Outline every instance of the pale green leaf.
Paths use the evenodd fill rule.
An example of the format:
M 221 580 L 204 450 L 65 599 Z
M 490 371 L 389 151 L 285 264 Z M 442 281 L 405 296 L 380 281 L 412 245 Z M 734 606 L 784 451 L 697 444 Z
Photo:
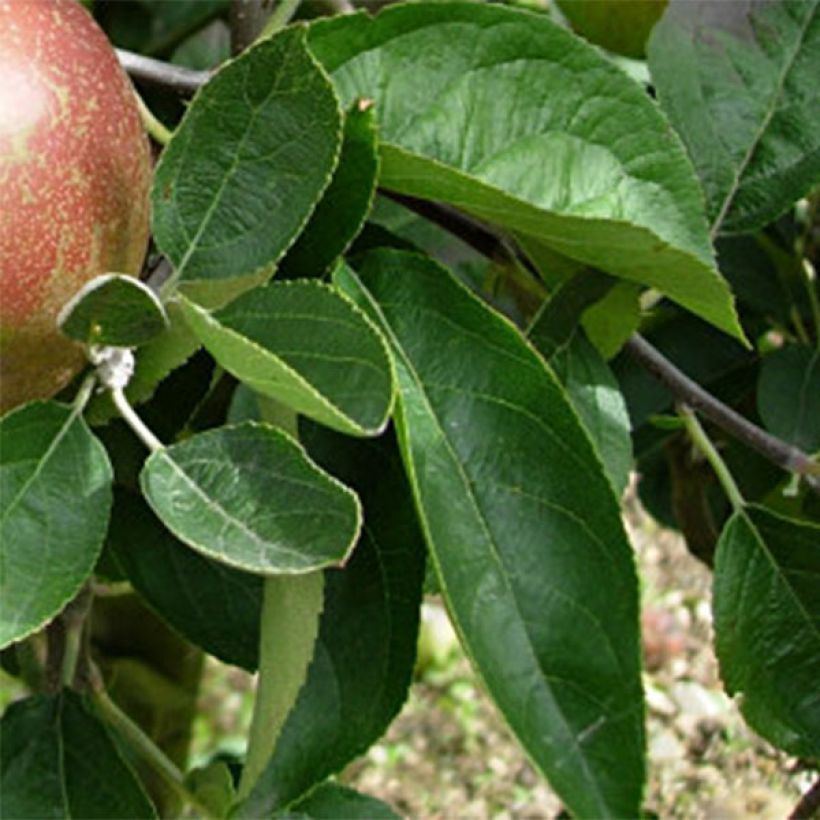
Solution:
M 389 355 L 379 331 L 359 308 L 332 288 L 316 281 L 274 282 L 245 294 L 214 314 L 181 297 L 181 307 L 190 326 L 219 363 L 252 389 L 326 425 L 353 435 L 374 435 L 385 427 L 393 398 L 393 377 Z
M 448 202 L 494 224 L 534 238 L 560 254 L 658 290 L 719 327 L 742 338 L 727 285 L 716 271 L 703 211 L 702 195 L 685 151 L 666 120 L 641 87 L 613 65 L 601 53 L 544 17 L 493 5 L 420 3 L 388 8 L 375 18 L 351 15 L 311 26 L 308 45 L 329 72 L 344 105 L 359 97 L 373 98 L 380 124 L 381 186 L 407 194 Z
M 140 481 L 145 496 L 162 522 L 181 540 L 205 556 L 239 569 L 260 575 L 302 573 L 344 562 L 359 534 L 361 514 L 357 496 L 310 461 L 298 443 L 284 433 L 266 425 L 249 422 L 204 432 L 151 454 L 141 472 Z

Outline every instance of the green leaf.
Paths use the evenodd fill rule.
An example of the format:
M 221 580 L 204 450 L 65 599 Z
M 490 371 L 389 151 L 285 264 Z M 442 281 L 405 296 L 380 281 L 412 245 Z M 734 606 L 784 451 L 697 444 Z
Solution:
M 633 465 L 630 423 L 625 401 L 613 373 L 595 348 L 583 334 L 576 333 L 569 344 L 559 349 L 548 361 L 566 391 L 568 397 L 579 416 L 603 464 L 616 496 L 621 497 L 627 485 Z
M 630 547 L 623 532 L 617 502 L 590 441 L 555 376 L 509 322 L 493 312 L 431 260 L 404 252 L 378 251 L 363 257 L 357 274 L 339 269 L 338 281 L 380 320 L 396 357 L 400 393 L 395 416 L 403 456 L 442 589 L 463 644 L 510 727 L 573 814 L 598 817 L 638 815 L 643 779 L 642 697 L 639 667 L 637 581 Z
M 286 811 L 278 812 L 273 817 L 292 820 L 337 820 L 341 818 L 348 820 L 396 820 L 400 817 L 385 803 L 377 799 L 336 783 L 330 782 L 321 785 L 311 792 L 309 796 L 290 807 Z
M 729 695 L 741 694 L 740 707 L 749 724 L 764 737 L 791 754 L 812 758 L 820 758 L 820 715 L 817 685 L 820 673 L 820 526 L 779 517 L 762 507 L 751 506 L 732 515 L 720 538 L 715 559 L 713 602 L 717 654 L 724 684 Z
M 309 47 L 329 72 L 345 106 L 358 97 L 373 98 L 380 124 L 381 165 L 380 186 L 407 194 L 451 203 L 484 220 L 537 239 L 559 253 L 626 279 L 654 287 L 719 327 L 742 338 L 728 288 L 715 269 L 697 181 L 681 144 L 646 92 L 595 49 L 544 17 L 493 5 L 420 3 L 389 8 L 375 18 L 351 14 L 310 27 Z
M 820 97 L 816 80 L 820 73 L 820 18 L 817 1 L 752 3 L 746 2 L 673 2 L 653 32 L 648 49 L 650 70 L 662 105 L 685 142 L 700 177 L 707 199 L 707 211 L 715 232 L 734 233 L 750 232 L 773 220 L 820 180 Z
M 812 348 L 795 345 L 789 345 L 763 358 L 757 390 L 757 407 L 762 421 L 767 430 L 776 436 L 808 452 L 820 449 L 820 348 Z
M 0 620 L 0 648 L 37 630 L 62 610 L 63 606 L 77 594 L 89 576 L 100 553 L 108 522 L 111 500 L 112 470 L 103 446 L 91 433 L 80 415 L 68 407 L 52 402 L 36 402 L 19 408 L 0 419 L 0 599 L 3 605 Z
M 131 404 L 136 405 L 147 401 L 151 398 L 168 375 L 184 365 L 202 345 L 187 325 L 177 304 L 171 301 L 167 306 L 167 314 L 170 322 L 163 332 L 137 350 L 135 371 L 125 391 L 126 396 Z M 115 407 L 108 391 L 93 397 L 85 414 L 90 424 L 97 425 L 119 416 L 119 411 Z
M 169 321 L 161 302 L 149 287 L 133 277 L 120 274 L 103 274 L 88 282 L 61 310 L 57 320 L 60 330 L 69 337 L 86 344 L 126 347 L 135 347 L 144 344 L 165 330 Z
M 292 28 L 255 46 L 221 69 L 197 94 L 157 166 L 152 194 L 154 235 L 159 248 L 169 257 L 189 294 L 210 303 L 219 302 L 269 277 L 274 265 L 304 225 L 328 183 L 336 163 L 341 139 L 341 112 L 329 81 L 305 48 L 303 28 Z
M 257 668 L 259 645 L 259 620 L 261 611 L 263 578 L 246 573 L 204 557 L 181 543 L 164 527 L 141 497 L 135 493 L 121 490 L 116 493 L 108 542 L 116 561 L 135 589 L 155 611 L 185 638 L 221 660 L 253 671 Z
M 3 816 L 10 818 L 56 819 L 119 818 L 126 819 L 156 817 L 156 813 L 134 774 L 121 756 L 107 729 L 90 710 L 84 698 L 69 689 L 57 695 L 31 697 L 10 705 L 0 722 L 3 741 L 0 745 L 0 787 Z
M 224 427 L 202 433 L 155 452 L 147 460 L 140 477 L 143 493 L 159 518 L 174 535 L 205 556 L 256 575 L 302 573 L 345 562 L 360 529 L 361 514 L 357 496 L 310 461 L 300 446 L 286 434 L 269 426 L 250 422 L 232 427 Z
M 414 666 L 425 557 L 424 542 L 414 512 L 410 490 L 393 439 L 351 439 L 304 420 L 300 432 L 312 457 L 358 491 L 364 507 L 365 523 L 353 556 L 343 570 L 325 571 L 325 603 L 316 650 L 305 684 L 277 742 L 274 756 L 245 804 L 240 807 L 239 817 L 264 817 L 291 804 L 363 752 L 382 735 L 405 701 Z
M 228 818 L 231 806 L 235 798 L 235 790 L 232 775 L 230 769 L 226 763 L 220 760 L 214 760 L 206 766 L 196 768 L 189 772 L 185 778 L 186 786 L 196 797 L 201 805 L 208 807 L 215 818 Z
M 376 124 L 373 109 L 359 102 L 346 113 L 341 154 L 331 182 L 308 223 L 279 266 L 278 276 L 289 278 L 318 276 L 326 272 L 359 232 L 371 207 L 375 193 L 378 168 L 377 139 Z
M 374 325 L 359 308 L 332 288 L 318 281 L 274 282 L 247 293 L 213 315 L 182 297 L 181 303 L 187 322 L 219 363 L 251 388 L 333 428 L 354 435 L 374 435 L 384 429 L 393 402 L 393 373 L 385 342 Z
M 620 281 L 602 299 L 589 307 L 582 318 L 582 324 L 588 338 L 603 358 L 609 360 L 617 354 L 631 335 L 639 329 L 641 318 L 640 295 L 642 290 L 632 282 Z

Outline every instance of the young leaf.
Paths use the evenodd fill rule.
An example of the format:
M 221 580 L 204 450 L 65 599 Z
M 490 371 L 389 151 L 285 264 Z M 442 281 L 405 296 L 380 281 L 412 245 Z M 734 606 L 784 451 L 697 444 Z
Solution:
M 330 184 L 306 226 L 278 267 L 277 275 L 281 278 L 313 277 L 322 275 L 345 250 L 360 230 L 369 211 L 375 194 L 378 166 L 376 123 L 373 109 L 361 101 L 346 113 L 343 139 L 339 161 Z
M 808 452 L 820 449 L 820 349 L 793 345 L 789 345 L 763 358 L 758 385 L 757 398 L 758 411 L 767 430 L 776 436 Z
M 69 600 L 75 596 L 91 573 L 100 553 L 108 522 L 111 500 L 112 470 L 103 446 L 91 433 L 80 415 L 68 407 L 52 402 L 38 402 L 23 406 L 0 419 L 0 599 L 2 603 L 0 618 L 0 648 L 39 629 L 58 613 Z
M 311 26 L 308 46 L 329 72 L 345 106 L 360 97 L 373 98 L 380 125 L 381 186 L 407 194 L 452 203 L 484 220 L 532 237 L 563 255 L 633 281 L 656 288 L 722 329 L 743 338 L 725 282 L 715 269 L 698 184 L 681 144 L 645 91 L 595 49 L 544 17 L 493 5 L 416 3 L 389 8 L 376 17 L 349 15 Z
M 329 81 L 305 48 L 303 28 L 292 28 L 255 46 L 224 67 L 197 94 L 157 166 L 152 194 L 154 234 L 157 244 L 173 263 L 188 293 L 208 302 L 219 302 L 269 277 L 276 262 L 303 226 L 328 183 L 336 163 L 341 139 L 341 112 Z
M 412 505 L 412 496 L 392 439 L 351 439 L 314 424 L 303 421 L 300 434 L 313 458 L 358 491 L 365 511 L 365 525 L 350 562 L 343 570 L 325 571 L 325 600 L 316 651 L 298 700 L 282 730 L 273 757 L 248 799 L 239 809 L 239 817 L 264 817 L 289 805 L 365 751 L 384 732 L 406 698 L 414 664 L 425 557 L 425 548 Z
M 715 232 L 734 233 L 750 232 L 770 222 L 820 180 L 820 97 L 816 80 L 820 73 L 820 17 L 817 0 L 798 2 L 779 1 L 763 3 L 739 2 L 673 2 L 654 30 L 648 48 L 651 73 L 661 103 L 686 144 L 706 193 L 709 217 Z
M 61 331 L 70 338 L 88 344 L 128 347 L 141 346 L 164 331 L 169 323 L 165 310 L 155 293 L 143 283 L 133 277 L 117 274 L 104 274 L 87 283 L 62 309 L 56 321 Z
M 729 695 L 741 694 L 740 707 L 749 724 L 764 737 L 791 754 L 812 758 L 820 758 L 820 713 L 817 684 L 820 679 L 820 526 L 779 517 L 762 507 L 752 506 L 733 515 L 720 537 L 715 558 L 713 602 L 717 654 L 724 683 Z
M 292 281 L 272 283 L 244 294 L 222 309 L 212 314 L 182 297 L 181 304 L 188 323 L 219 363 L 251 388 L 333 428 L 352 435 L 374 435 L 384 429 L 393 400 L 393 377 L 390 358 L 380 333 L 362 311 L 332 288 L 315 281 Z
M 370 796 L 362 794 L 337 783 L 329 782 L 318 787 L 306 797 L 284 811 L 273 814 L 274 818 L 285 820 L 337 820 L 341 818 L 348 820 L 399 820 L 399 816 L 385 803 Z
M 140 478 L 143 493 L 160 519 L 177 537 L 202 554 L 230 566 L 256 574 L 302 573 L 345 562 L 360 529 L 361 515 L 358 499 L 350 490 L 317 467 L 294 440 L 275 428 L 251 422 L 204 432 L 153 453 L 145 463 Z
M 0 745 L 0 788 L 3 816 L 11 818 L 75 818 L 82 820 L 89 818 L 154 818 L 156 814 L 139 782 L 120 754 L 107 729 L 90 710 L 81 696 L 70 690 L 65 690 L 58 695 L 31 697 L 9 705 L 0 723 L 3 741 Z
M 187 639 L 223 661 L 254 671 L 257 666 L 263 578 L 243 572 L 203 556 L 178 541 L 161 523 L 139 495 L 122 490 L 115 494 L 108 544 L 117 562 L 135 589 L 156 612 Z
M 487 307 L 431 260 L 399 251 L 376 251 L 361 258 L 358 276 L 348 269 L 338 269 L 338 282 L 380 320 L 396 358 L 399 386 L 396 418 L 402 453 L 442 590 L 466 650 L 513 731 L 573 814 L 582 816 L 637 816 L 643 783 L 642 695 L 639 668 L 637 583 L 632 554 L 624 534 L 615 497 L 590 442 L 557 379 L 511 324 Z

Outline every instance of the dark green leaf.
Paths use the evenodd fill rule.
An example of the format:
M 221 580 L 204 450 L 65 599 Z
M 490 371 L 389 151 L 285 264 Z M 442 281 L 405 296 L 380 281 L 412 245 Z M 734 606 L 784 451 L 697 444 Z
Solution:
M 300 446 L 286 434 L 269 426 L 250 422 L 205 432 L 153 453 L 146 462 L 140 477 L 143 493 L 162 522 L 181 540 L 204 555 L 233 567 L 258 574 L 302 573 L 345 562 L 360 529 L 361 515 L 357 496 L 310 461 Z
M 303 28 L 292 28 L 257 45 L 226 65 L 195 97 L 157 167 L 152 194 L 154 235 L 159 248 L 170 258 L 188 291 L 204 302 L 221 302 L 269 276 L 276 262 L 305 223 L 329 181 L 336 163 L 341 139 L 341 113 L 331 85 L 305 48 Z
M 263 579 L 257 575 L 245 573 L 204 557 L 178 541 L 159 521 L 141 497 L 133 493 L 121 491 L 116 494 L 108 543 L 116 560 L 137 592 L 170 624 L 187 639 L 223 661 L 254 671 L 257 666 Z
M 488 308 L 429 259 L 403 252 L 376 251 L 361 259 L 360 276 L 340 268 L 339 282 L 382 322 L 396 358 L 400 395 L 395 416 L 404 460 L 445 598 L 466 650 L 513 731 L 573 814 L 584 816 L 637 816 L 643 781 L 643 735 L 637 613 L 637 583 L 632 554 L 622 528 L 617 502 L 592 446 L 554 375 L 510 323 Z
M 757 732 L 787 752 L 809 758 L 820 758 L 820 704 L 817 685 L 820 678 L 820 527 L 776 516 L 764 508 L 753 506 L 734 514 L 722 533 L 716 553 L 713 598 L 717 655 L 724 684 L 730 695 L 741 694 L 740 707 L 746 719 Z
M 80 820 L 116 818 L 154 818 L 156 814 L 137 779 L 123 759 L 104 725 L 93 715 L 82 696 L 65 689 L 61 694 L 52 697 L 38 696 L 16 702 L 9 707 L 0 722 L 3 742 L 0 746 L 0 788 L 3 817 L 35 820 L 73 818 Z
M 346 115 L 340 159 L 330 184 L 308 223 L 279 266 L 278 276 L 290 278 L 318 276 L 324 273 L 345 250 L 360 230 L 370 209 L 375 192 L 378 166 L 376 122 L 372 108 L 355 104 Z
M 707 198 L 708 213 L 714 229 L 729 233 L 749 232 L 773 220 L 820 179 L 820 96 L 816 77 L 820 76 L 820 18 L 817 0 L 761 2 L 701 2 L 673 2 L 649 39 L 649 65 L 661 103 L 686 144 L 702 182 Z
M 564 387 L 571 402 L 589 435 L 602 462 L 615 493 L 619 497 L 624 493 L 633 464 L 629 417 L 623 396 L 612 372 L 595 348 L 582 333 L 576 333 L 570 343 L 562 347 L 549 359 L 549 363 Z
M 343 818 L 350 820 L 399 820 L 399 816 L 385 803 L 372 797 L 360 793 L 339 784 L 330 782 L 323 784 L 311 792 L 309 796 L 284 811 L 276 813 L 275 818 L 298 820 L 336 820 Z
M 366 750 L 384 732 L 406 698 L 414 664 L 426 548 L 414 512 L 410 490 L 392 439 L 362 440 L 347 438 L 314 424 L 302 422 L 302 437 L 311 454 L 325 468 L 332 471 L 359 492 L 365 511 L 365 525 L 350 562 L 344 569 L 325 572 L 325 604 L 316 651 L 306 682 L 278 740 L 274 756 L 241 810 L 239 816 L 257 818 L 287 806 Z
M 124 347 L 136 347 L 144 344 L 164 331 L 169 323 L 163 307 L 155 293 L 143 283 L 132 277 L 113 273 L 100 275 L 88 283 L 64 306 L 56 320 L 61 331 L 70 338 L 88 344 Z
M 333 428 L 354 435 L 373 435 L 385 428 L 393 399 L 393 377 L 390 358 L 384 341 L 375 326 L 357 306 L 330 287 L 316 281 L 274 282 L 242 295 L 226 307 L 212 314 L 183 298 L 182 305 L 187 321 L 218 362 L 251 388 Z
M 2 603 L 0 622 L 0 647 L 22 638 L 38 629 L 59 612 L 80 589 L 90 574 L 100 553 L 107 526 L 111 502 L 112 470 L 103 446 L 91 433 L 82 418 L 69 407 L 52 402 L 39 402 L 26 405 L 0 419 L 0 599 Z
M 774 435 L 808 452 L 820 449 L 820 348 L 812 348 L 795 345 L 789 345 L 763 358 L 757 392 L 757 406 L 763 425 Z
M 380 125 L 381 185 L 398 192 L 451 203 L 487 221 L 537 239 L 559 253 L 624 278 L 656 288 L 714 324 L 742 338 L 728 288 L 715 269 L 698 184 L 681 144 L 646 92 L 595 49 L 544 17 L 493 5 L 416 3 L 389 8 L 375 18 L 351 14 L 311 26 L 308 45 L 329 72 L 345 106 L 361 96 L 374 99 Z

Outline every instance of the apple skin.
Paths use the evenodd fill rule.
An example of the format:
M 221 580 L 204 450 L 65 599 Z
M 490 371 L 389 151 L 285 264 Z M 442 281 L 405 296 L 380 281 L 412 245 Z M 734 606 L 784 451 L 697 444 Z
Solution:
M 82 348 L 59 333 L 55 319 L 62 305 L 87 281 L 106 271 L 138 275 L 146 252 L 149 227 L 149 194 L 152 170 L 151 153 L 132 89 L 106 36 L 77 0 L 0 0 L 0 413 L 29 400 L 50 397 L 68 383 L 84 364 Z

